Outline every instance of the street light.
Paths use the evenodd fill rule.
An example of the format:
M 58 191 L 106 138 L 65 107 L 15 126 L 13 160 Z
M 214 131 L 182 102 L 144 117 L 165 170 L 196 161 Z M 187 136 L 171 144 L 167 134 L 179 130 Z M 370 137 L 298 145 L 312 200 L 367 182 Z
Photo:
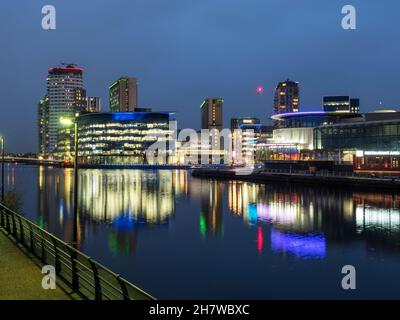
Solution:
M 74 125 L 74 172 L 74 192 L 73 197 L 74 201 L 73 214 L 73 242 L 72 244 L 75 249 L 77 249 L 78 227 L 78 121 L 79 113 L 76 113 L 74 119 L 68 118 L 60 118 L 60 122 L 63 126 L 68 127 Z M 72 287 L 74 291 L 79 291 L 79 278 L 77 275 L 77 252 L 73 251 L 71 254 L 72 258 Z
M 60 118 L 60 122 L 63 126 L 67 127 L 74 126 L 74 186 L 73 197 L 74 201 L 73 214 L 74 224 L 73 245 L 77 248 L 77 235 L 78 213 L 78 121 L 79 113 L 76 113 L 74 119 L 68 118 Z
M 4 181 L 4 170 L 5 152 L 5 140 L 3 136 L 0 136 L 1 144 L 2 167 L 1 172 L 2 170 L 2 175 L 1 192 L 1 201 L 4 202 L 4 190 L 5 186 Z
M 2 163 L 1 170 L 2 174 L 1 183 L 1 202 L 4 206 L 4 201 L 5 193 L 4 195 L 5 181 L 4 167 L 5 155 L 5 141 L 4 136 L 0 136 L 1 144 L 1 151 Z M 4 226 L 4 212 L 2 213 L 1 214 L 1 220 L 0 222 L 1 226 Z

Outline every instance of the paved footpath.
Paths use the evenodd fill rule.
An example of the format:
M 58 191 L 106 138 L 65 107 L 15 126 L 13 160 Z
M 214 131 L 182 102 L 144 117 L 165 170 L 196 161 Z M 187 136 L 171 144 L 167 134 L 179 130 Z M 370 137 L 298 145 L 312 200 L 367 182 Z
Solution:
M 44 290 L 41 285 L 43 277 L 40 267 L 36 264 L 19 248 L 0 230 L 0 300 L 6 300 L 10 299 L 15 300 L 69 300 L 72 298 L 58 286 L 56 290 Z

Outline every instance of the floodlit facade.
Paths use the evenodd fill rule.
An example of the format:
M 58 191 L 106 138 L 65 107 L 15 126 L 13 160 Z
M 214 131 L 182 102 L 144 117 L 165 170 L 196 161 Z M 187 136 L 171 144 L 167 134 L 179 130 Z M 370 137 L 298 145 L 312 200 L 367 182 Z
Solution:
M 201 111 L 201 129 L 217 129 L 218 131 L 222 131 L 223 124 L 222 119 L 223 98 L 206 98 L 202 103 L 200 107 Z
M 288 79 L 283 82 L 279 82 L 276 88 L 274 98 L 274 113 L 276 114 L 292 112 L 299 112 L 299 83 Z
M 232 138 L 234 150 L 233 151 L 233 159 L 235 163 L 251 162 L 254 160 L 255 156 L 256 147 L 258 143 L 261 133 L 261 127 L 262 127 L 260 119 L 251 117 L 246 117 L 242 118 L 231 118 L 231 124 Z M 240 150 L 236 147 L 238 142 L 240 145 Z
M 91 164 L 109 165 L 128 164 L 163 164 L 171 162 L 172 152 L 171 147 L 173 132 L 169 129 L 170 121 L 174 121 L 171 113 L 166 112 L 162 113 L 128 112 L 130 113 L 89 113 L 80 115 L 78 119 L 79 157 L 80 163 Z M 59 150 L 59 155 L 65 158 L 71 155 L 73 149 L 72 142 L 73 131 L 71 127 L 69 134 L 70 138 L 61 139 L 65 144 L 60 143 Z M 146 151 L 157 141 L 165 148 L 157 149 L 152 159 L 148 158 Z
M 41 100 L 39 101 L 38 106 L 38 131 L 39 135 L 38 138 L 39 152 L 39 156 L 43 156 L 42 157 L 46 154 L 49 149 L 49 101 L 48 96 L 46 96 Z
M 174 160 L 176 164 L 186 165 L 229 164 L 230 164 L 230 158 L 228 158 L 226 144 L 231 142 L 231 136 L 227 137 L 221 137 L 219 131 L 215 137 L 210 137 L 209 131 L 202 134 L 199 130 L 183 141 L 177 141 L 176 156 Z M 214 140 L 218 138 L 218 140 Z
M 58 140 L 58 132 L 61 127 L 60 118 L 65 117 L 73 117 L 76 110 L 76 102 L 77 92 L 83 93 L 83 69 L 76 67 L 73 65 L 65 65 L 49 69 L 47 79 L 48 116 L 48 128 L 46 129 L 48 133 L 48 144 L 43 149 L 43 155 L 48 156 L 55 151 Z
M 352 98 L 349 96 L 324 96 L 323 99 L 323 110 L 327 112 L 347 112 L 358 113 L 360 110 L 360 102 L 358 98 Z
M 111 112 L 134 112 L 138 105 L 138 82 L 136 78 L 130 77 L 121 77 L 109 86 L 109 106 Z
M 86 100 L 87 100 L 86 105 L 86 111 L 89 112 L 97 112 L 95 113 L 101 112 L 101 101 L 99 97 L 87 97 Z
M 311 159 L 315 158 L 315 154 L 314 150 L 317 149 L 315 142 L 315 128 L 322 127 L 339 123 L 355 123 L 364 121 L 363 117 L 360 113 L 338 112 L 312 111 L 308 112 L 297 112 L 277 114 L 270 118 L 277 123 L 279 123 L 273 132 L 272 138 L 257 145 L 257 160 L 296 160 Z

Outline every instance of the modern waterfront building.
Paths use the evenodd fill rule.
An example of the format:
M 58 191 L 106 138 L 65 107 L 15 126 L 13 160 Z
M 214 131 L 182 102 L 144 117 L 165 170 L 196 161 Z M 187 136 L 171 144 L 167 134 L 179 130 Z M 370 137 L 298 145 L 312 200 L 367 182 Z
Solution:
M 154 112 L 150 113 L 140 112 L 131 112 L 127 113 L 90 113 L 81 115 L 78 119 L 79 135 L 79 150 L 80 162 L 91 164 L 148 164 L 159 163 L 158 160 L 148 159 L 145 151 L 156 142 L 165 143 L 165 150 L 157 149 L 155 156 L 159 157 L 164 156 L 166 163 L 170 162 L 171 152 L 169 151 L 173 134 L 170 130 L 169 123 L 174 120 L 172 113 L 164 112 Z
M 253 161 L 257 144 L 260 137 L 262 125 L 260 119 L 252 117 L 246 117 L 242 118 L 231 118 L 231 126 L 233 146 L 233 152 L 234 162 L 239 163 Z M 240 146 L 237 146 L 239 142 Z
M 75 98 L 74 99 L 74 107 L 76 112 L 79 112 L 86 111 L 87 107 L 87 101 L 86 94 L 86 90 L 82 88 L 76 88 L 74 91 Z
M 338 123 L 346 123 L 359 122 L 364 120 L 363 116 L 357 113 L 339 112 L 312 111 L 310 112 L 298 112 L 278 114 L 271 117 L 278 124 L 273 133 L 272 139 L 257 146 L 259 159 L 264 160 L 297 160 L 305 158 L 309 158 L 311 153 L 316 149 L 314 135 L 314 130 L 316 127 L 325 126 Z
M 43 157 L 49 149 L 49 101 L 48 96 L 46 96 L 38 102 L 38 126 L 39 138 L 38 136 L 39 156 Z
M 138 82 L 136 78 L 130 77 L 121 77 L 110 85 L 109 90 L 109 104 L 111 112 L 134 112 L 138 105 Z
M 283 82 L 279 82 L 276 88 L 274 98 L 274 113 L 276 114 L 292 112 L 299 112 L 299 83 L 288 79 Z
M 322 153 L 334 155 L 333 160 L 354 161 L 356 170 L 365 170 L 396 171 L 400 172 L 400 168 L 399 164 L 400 158 L 400 112 L 375 112 L 365 115 L 365 121 L 350 123 L 339 123 L 331 125 L 318 127 L 314 129 L 315 144 L 315 149 L 320 150 Z
M 228 156 L 225 145 L 228 142 L 227 137 L 221 137 L 221 135 L 217 134 L 218 140 L 214 141 L 210 138 L 209 133 L 202 133 L 200 130 L 193 134 L 188 135 L 186 140 L 176 142 L 176 155 L 174 159 L 177 164 L 186 165 L 197 165 L 201 164 L 205 165 L 210 164 L 228 164 Z
M 242 118 L 232 118 L 231 121 L 231 130 L 239 129 L 244 126 L 248 126 L 257 125 L 261 124 L 260 119 L 252 117 L 244 117 Z
M 48 143 L 43 145 L 44 146 L 42 152 L 43 156 L 48 156 L 55 151 L 58 139 L 57 135 L 61 126 L 60 121 L 60 117 L 71 117 L 75 114 L 77 102 L 76 98 L 78 90 L 82 94 L 81 88 L 83 90 L 83 69 L 75 66 L 76 65 L 61 65 L 61 66 L 49 69 L 47 78 L 48 118 L 48 122 L 45 123 L 49 126 L 45 130 L 48 135 Z M 40 126 L 39 128 L 39 137 L 40 135 Z
M 327 112 L 347 112 L 358 113 L 360 110 L 360 102 L 358 98 L 352 98 L 349 96 L 324 96 L 323 99 L 323 110 Z
M 273 115 L 270 119 L 279 122 L 279 128 L 289 128 L 312 127 L 316 127 L 321 125 L 325 125 L 334 124 L 340 122 L 345 122 L 362 121 L 363 119 L 362 115 L 358 113 L 339 112 L 335 111 L 331 112 L 325 111 L 310 111 L 308 112 L 298 112 L 279 114 Z
M 206 98 L 202 103 L 200 107 L 201 111 L 201 129 L 210 129 L 208 130 L 215 129 L 221 131 L 223 126 L 222 112 L 223 104 L 223 98 Z
M 97 112 L 97 113 L 101 111 L 101 101 L 99 97 L 87 97 L 86 100 L 86 111 L 89 112 Z
M 363 114 L 346 111 L 324 111 L 293 113 L 276 115 L 272 117 L 273 120 L 282 122 L 281 127 L 273 131 L 273 138 L 264 144 L 260 144 L 256 147 L 264 152 L 260 160 L 328 160 L 340 163 L 353 163 L 355 171 L 400 172 L 400 113 L 395 110 L 378 110 Z

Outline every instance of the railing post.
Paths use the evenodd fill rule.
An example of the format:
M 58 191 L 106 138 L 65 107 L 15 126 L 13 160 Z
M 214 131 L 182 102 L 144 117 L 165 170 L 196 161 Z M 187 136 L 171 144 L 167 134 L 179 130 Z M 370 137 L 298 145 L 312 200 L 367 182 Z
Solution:
M 30 249 L 31 253 L 35 254 L 34 248 L 34 244 L 33 235 L 32 225 L 29 224 L 30 236 Z
M 120 275 L 118 275 L 117 278 L 116 278 L 119 283 L 121 287 L 121 291 L 122 291 L 124 298 L 124 300 L 131 300 L 129 296 L 129 293 L 124 282 L 122 280 Z
M 24 234 L 23 224 L 22 221 L 21 217 L 18 217 L 20 230 L 20 240 L 23 246 L 26 247 L 25 239 Z
M 102 293 L 100 280 L 97 267 L 95 263 L 93 262 L 91 258 L 89 258 L 88 261 L 92 267 L 94 279 L 95 285 L 95 300 L 102 300 Z
M 70 252 L 71 264 L 72 288 L 75 292 L 79 292 L 79 278 L 77 266 L 77 252 L 73 248 L 69 248 Z
M 4 226 L 4 220 L 5 210 L 2 204 L 0 214 L 0 226 L 4 228 L 5 224 Z
M 53 237 L 52 239 L 53 244 L 54 248 L 55 264 L 56 275 L 60 274 L 61 270 L 61 267 L 59 255 L 59 251 L 56 240 Z
M 41 260 L 44 264 L 45 262 L 45 244 L 43 234 L 44 233 L 40 232 L 41 234 Z
M 6 212 L 6 229 L 8 233 L 11 233 L 10 219 L 9 215 L 10 217 L 10 212 L 9 214 L 8 210 L 4 211 Z
M 11 213 L 12 217 L 12 221 L 13 225 L 12 232 L 15 239 L 17 240 L 17 230 L 16 225 L 15 214 L 13 213 Z

